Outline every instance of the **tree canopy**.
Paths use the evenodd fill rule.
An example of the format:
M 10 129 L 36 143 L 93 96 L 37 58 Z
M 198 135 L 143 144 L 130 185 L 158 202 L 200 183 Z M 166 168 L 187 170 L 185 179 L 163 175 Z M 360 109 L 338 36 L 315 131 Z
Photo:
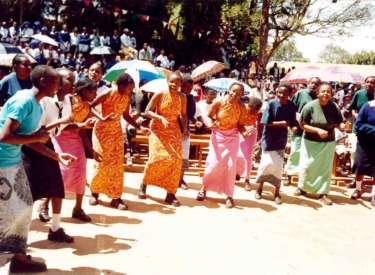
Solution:
M 236 43 L 235 49 L 230 49 L 230 55 L 247 61 L 251 59 L 257 61 L 260 69 L 260 73 L 264 72 L 266 65 L 274 54 L 279 55 L 285 48 L 278 49 L 283 43 L 287 43 L 294 34 L 304 35 L 309 34 L 332 35 L 348 33 L 353 26 L 363 24 L 370 16 L 370 11 L 375 6 L 372 0 L 348 0 L 342 1 L 320 0 L 146 0 L 142 1 L 122 0 L 79 0 L 36 0 L 32 1 L 18 0 L 13 1 L 3 0 L 0 4 L 0 16 L 5 19 L 10 17 L 22 20 L 36 20 L 49 19 L 66 20 L 70 27 L 85 24 L 91 24 L 93 28 L 109 32 L 116 28 L 120 29 L 126 26 L 136 31 L 138 41 L 141 43 L 153 37 L 153 42 L 167 49 L 172 49 L 180 55 L 180 61 L 189 62 L 211 58 L 221 59 L 223 55 L 222 46 L 229 38 Z M 295 59 L 300 57 L 293 55 L 288 57 Z M 292 49 L 289 54 L 297 53 Z

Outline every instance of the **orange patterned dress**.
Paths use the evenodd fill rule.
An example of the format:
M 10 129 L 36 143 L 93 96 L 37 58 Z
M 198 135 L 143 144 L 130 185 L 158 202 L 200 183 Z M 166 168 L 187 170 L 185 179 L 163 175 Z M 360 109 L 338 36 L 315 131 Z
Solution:
M 181 132 L 178 120 L 179 115 L 181 114 L 182 106 L 181 95 L 167 92 L 163 94 L 156 108 L 156 113 L 166 118 L 169 122 L 169 125 L 166 129 L 159 120 L 152 120 L 150 127 L 151 131 L 151 135 L 149 137 L 149 159 L 145 169 L 143 184 L 147 185 L 154 185 L 165 189 L 169 193 L 175 194 L 179 185 L 182 163 L 182 149 Z
M 216 126 L 217 124 L 219 130 L 224 130 L 224 131 L 228 130 L 237 129 L 239 124 L 243 125 L 242 121 L 246 116 L 246 111 L 245 106 L 237 102 L 232 103 L 226 98 L 223 100 L 217 115 L 216 116 Z
M 72 115 L 72 120 L 75 122 L 83 122 L 89 117 L 91 109 L 89 103 L 85 101 L 83 101 L 81 97 L 77 95 L 71 97 Z
M 93 131 L 93 147 L 95 152 L 99 153 L 102 157 L 102 161 L 100 162 L 95 161 L 94 168 L 94 176 L 91 185 L 91 193 L 102 193 L 113 199 L 121 198 L 123 192 L 124 176 L 124 137 L 121 125 L 121 116 L 130 103 L 128 97 L 119 93 L 117 92 L 111 92 L 102 104 L 102 116 L 104 117 L 112 113 L 116 115 L 114 118 L 104 121 L 97 121 Z

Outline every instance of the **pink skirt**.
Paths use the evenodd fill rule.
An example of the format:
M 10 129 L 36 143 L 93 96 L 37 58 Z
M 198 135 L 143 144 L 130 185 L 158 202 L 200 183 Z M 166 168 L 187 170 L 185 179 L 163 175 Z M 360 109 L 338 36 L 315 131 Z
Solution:
M 212 191 L 225 194 L 229 197 L 233 197 L 236 173 L 236 167 L 239 148 L 239 133 L 237 129 L 223 131 L 221 130 L 213 130 L 211 136 L 209 148 L 209 153 L 206 160 L 206 166 L 203 178 L 203 184 L 206 191 Z
M 75 156 L 77 159 L 72 165 L 68 167 L 61 164 L 60 163 L 60 167 L 65 188 L 65 192 L 77 194 L 81 195 L 84 194 L 85 186 L 87 182 L 86 171 L 86 165 L 87 161 L 82 140 L 80 136 L 77 132 L 68 130 L 63 130 L 60 135 L 52 138 L 52 140 L 55 150 L 59 153 L 68 153 Z
M 240 146 L 238 155 L 237 164 L 236 174 L 241 176 L 242 177 L 249 178 L 250 174 L 252 170 L 252 158 L 254 146 L 257 140 L 257 132 L 255 131 L 251 136 L 245 139 L 240 133 Z

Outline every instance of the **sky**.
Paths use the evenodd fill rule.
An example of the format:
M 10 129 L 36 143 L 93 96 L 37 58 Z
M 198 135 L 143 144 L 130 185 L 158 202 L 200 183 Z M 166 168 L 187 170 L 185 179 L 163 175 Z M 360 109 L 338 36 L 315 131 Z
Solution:
M 298 35 L 294 37 L 297 47 L 301 51 L 305 57 L 309 58 L 313 62 L 318 62 L 320 53 L 327 45 L 332 43 L 336 45 L 340 46 L 347 50 L 352 54 L 359 51 L 363 50 L 370 51 L 375 51 L 375 34 L 374 30 L 375 26 L 375 14 L 369 22 L 364 26 L 351 29 L 350 32 L 352 33 L 350 37 L 343 36 L 341 37 L 339 36 L 331 38 L 327 38 L 319 37 L 314 35 L 306 36 L 302 36 Z

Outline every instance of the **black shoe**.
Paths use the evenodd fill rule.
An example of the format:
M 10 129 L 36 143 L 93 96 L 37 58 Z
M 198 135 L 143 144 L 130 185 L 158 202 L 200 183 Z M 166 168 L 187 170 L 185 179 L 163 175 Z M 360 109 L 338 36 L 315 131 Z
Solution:
M 168 193 L 165 200 L 166 203 L 171 205 L 175 207 L 179 207 L 180 206 L 180 202 L 179 202 L 174 194 L 170 193 Z
M 48 240 L 56 242 L 67 243 L 72 243 L 74 242 L 74 238 L 66 234 L 63 228 L 59 228 L 58 230 L 54 232 L 50 229 L 49 230 L 48 236 Z
M 235 177 L 236 181 L 239 181 L 241 179 L 240 175 L 236 175 L 236 179 Z
M 91 222 L 91 217 L 86 214 L 83 209 L 78 209 L 74 208 L 72 214 L 72 218 L 74 218 L 80 220 L 84 222 Z
M 96 193 L 92 193 L 90 198 L 89 200 L 89 204 L 93 206 L 98 205 L 99 203 L 99 199 L 98 201 L 99 196 L 100 195 Z
M 204 201 L 206 197 L 206 191 L 199 191 L 196 199 L 198 201 Z
M 46 223 L 51 220 L 51 218 L 48 213 L 48 208 L 46 209 L 42 209 L 39 214 L 39 217 L 40 221 Z
M 125 204 L 121 198 L 117 199 L 112 199 L 111 203 L 110 204 L 111 206 L 120 210 L 128 210 L 128 206 Z
M 37 262 L 33 260 L 32 259 L 28 254 L 27 259 L 28 260 L 22 261 L 14 257 L 11 258 L 11 260 L 9 270 L 10 273 L 34 273 L 45 272 L 47 271 L 47 267 L 45 263 L 41 262 Z
M 141 199 L 146 199 L 146 193 L 147 185 L 143 184 L 142 183 L 138 192 L 138 198 Z

